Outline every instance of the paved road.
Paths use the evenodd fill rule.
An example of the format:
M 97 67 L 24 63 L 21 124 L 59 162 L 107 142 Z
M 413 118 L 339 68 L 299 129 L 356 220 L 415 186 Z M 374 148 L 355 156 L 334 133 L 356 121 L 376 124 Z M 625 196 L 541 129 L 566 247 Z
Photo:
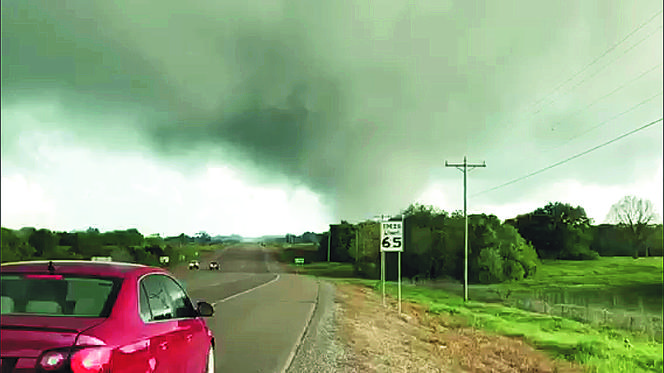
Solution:
M 304 331 L 308 324 L 316 305 L 318 294 L 318 283 L 312 279 L 282 272 L 280 265 L 271 257 L 270 251 L 253 244 L 238 244 L 201 260 L 201 271 L 176 270 L 175 274 L 183 280 L 193 300 L 203 299 L 215 305 L 215 315 L 208 320 L 208 324 L 215 333 L 217 345 L 216 358 L 216 368 L 218 372 L 283 372 L 291 361 Z M 221 272 L 206 270 L 210 260 L 218 260 L 221 264 Z

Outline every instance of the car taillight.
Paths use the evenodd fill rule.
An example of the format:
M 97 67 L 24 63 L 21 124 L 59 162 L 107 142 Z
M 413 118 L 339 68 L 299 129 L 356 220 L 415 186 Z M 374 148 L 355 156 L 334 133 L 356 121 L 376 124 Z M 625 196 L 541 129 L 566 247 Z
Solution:
M 54 371 L 60 369 L 64 365 L 67 360 L 67 351 L 49 351 L 43 355 L 39 361 L 39 365 L 43 370 L 48 371 Z
M 73 353 L 71 357 L 71 369 L 73 373 L 105 373 L 110 372 L 111 348 L 107 347 L 91 347 L 79 350 Z

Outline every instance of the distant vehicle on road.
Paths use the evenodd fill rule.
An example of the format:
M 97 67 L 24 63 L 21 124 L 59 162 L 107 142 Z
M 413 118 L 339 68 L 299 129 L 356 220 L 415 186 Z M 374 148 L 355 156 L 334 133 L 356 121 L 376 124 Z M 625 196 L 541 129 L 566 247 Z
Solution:
M 216 261 L 211 261 L 209 265 L 209 269 L 212 270 L 220 270 L 220 264 Z
M 189 269 L 199 269 L 200 265 L 199 261 L 195 260 L 193 260 L 189 262 Z
M 34 261 L 29 262 L 4 263 L 0 266 L 1 294 L 0 354 L 3 372 L 105 373 L 116 372 L 152 372 L 166 369 L 170 372 L 214 372 L 214 336 L 203 318 L 213 315 L 213 306 L 200 300 L 195 306 L 178 282 L 166 269 L 129 263 L 78 261 Z

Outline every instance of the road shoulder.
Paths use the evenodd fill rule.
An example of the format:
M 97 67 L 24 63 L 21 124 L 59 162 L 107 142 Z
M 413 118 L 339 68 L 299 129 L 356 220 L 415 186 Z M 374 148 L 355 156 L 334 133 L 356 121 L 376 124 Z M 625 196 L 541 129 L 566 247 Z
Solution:
M 336 302 L 336 289 L 334 284 L 320 279 L 319 286 L 319 294 L 317 307 L 311 321 L 291 364 L 286 372 L 291 373 L 322 372 L 359 372 L 355 367 L 354 358 L 350 356 L 348 348 L 339 337 L 339 323 L 336 316 L 339 311 L 339 306 Z
M 396 301 L 388 297 L 388 307 L 382 307 L 380 296 L 372 289 L 362 286 L 320 280 L 319 304 L 311 323 L 289 369 L 288 373 L 305 372 L 444 372 L 450 373 L 464 372 L 493 372 L 500 373 L 527 372 L 531 373 L 578 372 L 583 370 L 565 362 L 555 361 L 542 352 L 536 350 L 520 339 L 490 334 L 467 326 L 455 317 L 430 314 L 423 305 L 406 302 L 402 303 L 402 316 L 396 310 Z

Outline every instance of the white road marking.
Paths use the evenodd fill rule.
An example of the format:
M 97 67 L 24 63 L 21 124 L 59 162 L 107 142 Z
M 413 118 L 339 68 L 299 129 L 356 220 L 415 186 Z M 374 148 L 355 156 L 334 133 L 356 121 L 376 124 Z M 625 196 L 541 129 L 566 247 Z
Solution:
M 226 298 L 219 300 L 211 304 L 214 306 L 219 303 L 222 303 L 232 299 L 238 296 L 243 295 L 259 288 L 267 285 L 271 283 L 275 282 L 279 280 L 280 276 L 281 275 L 277 274 L 276 278 L 266 283 L 257 286 L 253 288 L 251 288 L 240 293 L 235 294 Z M 264 262 L 267 268 L 269 264 L 267 260 L 267 253 L 263 248 L 264 256 Z M 242 267 L 243 269 L 245 265 L 243 263 Z
M 238 296 L 243 295 L 257 289 L 279 280 L 280 276 L 281 275 L 277 274 L 276 278 L 266 283 L 261 284 L 257 286 L 244 291 L 225 298 L 212 303 L 213 306 L 219 303 L 222 303 L 232 299 Z
M 312 321 L 314 313 L 319 303 L 320 281 L 317 280 L 316 295 L 316 301 L 312 305 L 306 322 L 300 334 L 296 343 L 290 353 L 284 366 L 281 370 L 281 373 L 285 373 L 290 367 L 300 346 L 304 341 L 304 337 Z M 279 280 L 281 275 L 277 273 L 275 279 L 268 282 L 249 289 L 242 292 L 217 301 L 211 304 L 214 306 L 219 303 L 223 303 L 236 297 L 245 294 Z M 264 259 L 267 268 L 272 264 L 267 261 L 267 253 L 264 248 L 263 250 L 265 254 Z

